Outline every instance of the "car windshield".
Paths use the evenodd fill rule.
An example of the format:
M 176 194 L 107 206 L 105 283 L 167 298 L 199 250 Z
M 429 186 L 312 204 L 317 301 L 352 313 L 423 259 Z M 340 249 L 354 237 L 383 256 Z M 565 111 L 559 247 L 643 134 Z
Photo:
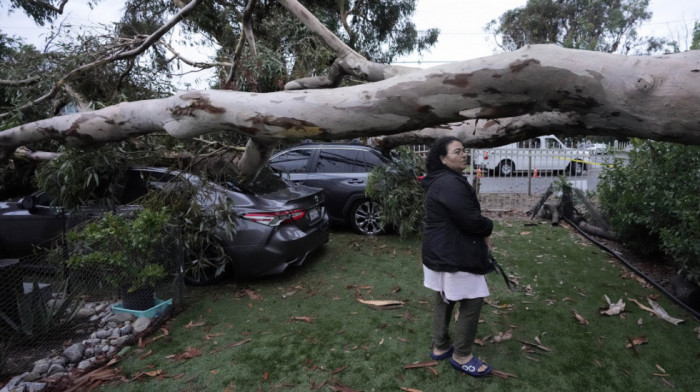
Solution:
M 238 177 L 234 175 L 226 175 L 222 178 L 221 176 L 214 178 L 209 178 L 213 181 L 220 184 L 233 191 L 257 194 L 266 194 L 278 191 L 289 187 L 289 184 L 283 180 L 267 166 L 265 166 L 254 180 L 243 184 L 239 181 Z

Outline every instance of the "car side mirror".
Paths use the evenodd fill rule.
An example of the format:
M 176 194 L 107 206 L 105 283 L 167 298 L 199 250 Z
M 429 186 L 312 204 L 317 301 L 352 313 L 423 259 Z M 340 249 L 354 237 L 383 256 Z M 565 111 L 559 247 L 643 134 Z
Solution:
M 36 210 L 36 201 L 34 197 L 32 196 L 28 196 L 23 198 L 19 201 L 19 205 L 24 209 L 30 211 L 28 212 L 32 212 Z

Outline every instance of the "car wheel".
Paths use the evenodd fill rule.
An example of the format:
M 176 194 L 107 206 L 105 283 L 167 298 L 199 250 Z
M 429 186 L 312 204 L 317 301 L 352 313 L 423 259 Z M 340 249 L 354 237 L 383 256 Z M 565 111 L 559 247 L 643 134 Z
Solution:
M 352 227 L 357 233 L 365 235 L 375 235 L 383 232 L 383 227 L 380 222 L 379 218 L 380 212 L 380 208 L 378 204 L 370 200 L 366 199 L 354 204 L 349 213 L 350 223 Z
M 567 171 L 569 175 L 575 176 L 579 176 L 583 175 L 583 163 L 579 162 L 571 162 L 567 168 Z
M 497 173 L 501 176 L 505 177 L 513 175 L 515 168 L 513 162 L 507 160 L 503 160 L 498 166 L 497 169 Z
M 186 267 L 184 274 L 184 279 L 187 284 L 194 286 L 204 286 L 216 283 L 222 279 L 224 275 L 224 270 L 226 263 L 226 259 L 217 258 L 208 252 L 204 254 L 204 256 L 190 261 Z

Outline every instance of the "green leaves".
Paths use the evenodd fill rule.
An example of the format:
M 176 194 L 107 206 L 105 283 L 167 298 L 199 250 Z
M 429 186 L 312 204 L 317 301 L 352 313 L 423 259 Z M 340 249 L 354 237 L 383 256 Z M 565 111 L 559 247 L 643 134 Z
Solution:
M 422 230 L 424 193 L 417 176 L 424 172 L 424 161 L 408 147 L 398 149 L 399 157 L 390 164 L 375 168 L 370 174 L 366 191 L 367 196 L 379 203 L 382 207 L 380 218 L 383 224 L 391 226 L 397 229 L 401 237 L 406 237 L 412 234 L 420 234 Z
M 700 205 L 700 150 L 699 146 L 684 146 L 670 143 L 638 142 L 629 155 L 629 162 L 626 166 L 619 162 L 612 168 L 605 168 L 598 187 L 603 210 L 608 215 L 615 230 L 620 233 L 627 242 L 643 253 L 662 251 L 675 262 L 679 271 L 692 281 L 700 282 L 700 222 L 697 218 L 697 212 Z

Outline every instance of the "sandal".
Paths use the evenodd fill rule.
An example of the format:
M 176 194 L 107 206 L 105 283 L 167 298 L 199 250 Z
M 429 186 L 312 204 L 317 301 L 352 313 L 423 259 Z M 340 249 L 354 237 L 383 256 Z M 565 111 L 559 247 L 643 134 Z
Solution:
M 470 360 L 464 364 L 460 364 L 450 357 L 450 362 L 453 367 L 462 372 L 474 377 L 479 377 L 484 376 L 490 374 L 492 370 L 491 366 L 487 365 L 487 367 L 484 371 L 480 372 L 477 370 L 483 365 L 485 365 L 483 361 L 479 360 L 476 356 L 473 356 L 471 360 Z
M 442 354 L 436 355 L 432 349 L 429 356 L 434 360 L 442 360 L 446 359 L 450 357 L 454 351 L 454 346 L 451 345 L 447 351 Z

